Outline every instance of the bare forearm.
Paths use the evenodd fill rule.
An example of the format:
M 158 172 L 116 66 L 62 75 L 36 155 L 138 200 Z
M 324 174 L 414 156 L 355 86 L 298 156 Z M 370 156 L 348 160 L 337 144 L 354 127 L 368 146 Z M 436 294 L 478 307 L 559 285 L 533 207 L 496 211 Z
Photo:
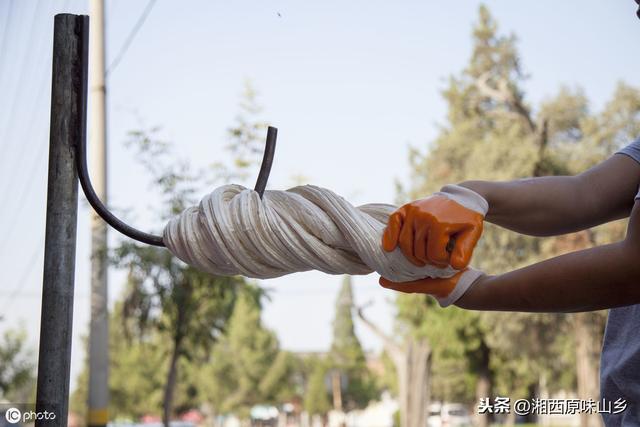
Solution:
M 455 304 L 463 308 L 481 310 L 518 311 L 533 312 L 567 312 L 588 311 L 640 303 L 640 265 L 637 261 L 637 248 L 632 248 L 627 241 L 580 251 L 561 256 L 504 274 L 482 278 Z
M 485 220 L 520 233 L 539 236 L 557 235 L 584 229 L 628 215 L 633 204 L 632 200 L 640 182 L 640 165 L 629 157 L 619 154 L 613 156 L 600 164 L 577 176 L 555 176 L 531 178 L 505 182 L 468 181 L 460 184 L 481 194 L 489 203 L 489 210 Z
M 531 178 L 505 182 L 466 181 L 460 184 L 481 194 L 489 203 L 489 209 L 485 220 L 503 227 L 520 233 L 539 236 L 544 236 L 562 234 L 586 228 L 592 225 L 583 219 L 584 209 L 579 208 L 584 203 L 577 189 L 576 177 L 567 176 L 553 176 L 548 177 Z

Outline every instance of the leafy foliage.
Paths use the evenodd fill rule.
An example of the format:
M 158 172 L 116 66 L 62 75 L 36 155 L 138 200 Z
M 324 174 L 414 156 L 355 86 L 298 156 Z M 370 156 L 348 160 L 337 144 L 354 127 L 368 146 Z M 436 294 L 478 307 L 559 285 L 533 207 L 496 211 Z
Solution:
M 457 76 L 452 76 L 442 95 L 449 105 L 446 123 L 438 136 L 424 153 L 417 149 L 411 150 L 412 186 L 404 192 L 412 199 L 426 196 L 443 185 L 472 179 L 493 180 L 511 180 L 532 176 L 576 174 L 601 161 L 640 133 L 640 91 L 620 82 L 611 100 L 599 114 L 591 114 L 586 96 L 580 89 L 562 88 L 557 95 L 544 101 L 536 111 L 527 103 L 522 86 L 524 75 L 514 36 L 501 36 L 487 8 L 482 5 L 473 34 L 474 46 L 468 66 Z M 404 332 L 429 337 L 434 349 L 433 396 L 442 399 L 473 400 L 473 390 L 479 368 L 485 360 L 483 349 L 490 349 L 489 372 L 497 389 L 513 397 L 527 396 L 544 376 L 550 389 L 573 386 L 575 379 L 568 368 L 573 362 L 571 332 L 572 325 L 566 315 L 466 312 L 453 307 L 443 310 L 421 296 L 402 295 L 397 300 L 399 321 Z M 474 254 L 473 265 L 490 274 L 505 272 L 568 251 L 619 239 L 625 226 L 618 222 L 573 235 L 542 239 L 517 234 L 488 224 Z M 594 340 L 598 340 L 604 316 L 600 314 L 591 317 Z
M 353 292 L 350 276 L 345 276 L 336 303 L 336 312 L 333 324 L 333 340 L 329 356 L 331 367 L 341 376 L 343 406 L 345 410 L 365 407 L 376 395 L 375 382 L 366 365 L 366 358 L 360 342 L 355 333 L 352 313 L 353 303 Z
M 26 331 L 23 329 L 7 329 L 4 333 L 0 342 L 0 400 L 4 399 L 15 402 L 26 402 L 31 401 L 35 391 L 35 366 L 32 359 L 30 350 L 26 347 Z
M 199 398 L 202 404 L 207 398 L 199 395 L 198 383 L 191 368 L 211 363 L 211 353 L 215 343 L 222 338 L 234 309 L 239 294 L 250 295 L 259 300 L 263 294 L 259 288 L 240 277 L 217 277 L 200 271 L 181 262 L 164 249 L 140 245 L 125 241 L 112 251 L 112 263 L 128 272 L 125 293 L 116 308 L 122 311 L 114 318 L 118 323 L 111 327 L 113 332 L 111 350 L 117 357 L 112 359 L 113 402 L 118 404 L 114 414 L 135 417 L 146 411 L 157 411 L 159 403 L 164 407 L 165 424 L 171 415 L 175 402 L 178 409 L 192 407 Z M 158 137 L 158 128 L 131 132 L 129 145 L 136 150 L 139 162 L 145 166 L 151 177 L 154 189 L 160 192 L 163 207 L 160 211 L 160 218 L 166 221 L 197 202 L 196 197 L 204 192 L 203 186 L 233 176 L 241 176 L 257 163 L 257 146 L 261 143 L 257 131 L 266 126 L 256 117 L 261 108 L 257 103 L 255 91 L 247 85 L 236 125 L 229 130 L 230 140 L 228 148 L 236 158 L 233 168 L 214 167 L 210 169 L 198 169 L 171 152 L 171 145 Z M 282 370 L 288 359 L 284 355 L 271 361 Z M 155 372 L 147 372 L 150 365 L 156 370 L 163 369 L 166 374 L 164 379 Z M 269 380 L 270 387 L 278 387 L 272 375 Z M 144 404 L 137 399 L 138 393 L 147 398 Z M 127 368 L 142 375 L 126 374 Z M 78 397 L 87 390 L 78 389 Z M 164 394 L 158 393 L 164 386 Z
M 291 379 L 292 360 L 289 354 L 280 351 L 278 341 L 274 333 L 262 326 L 259 299 L 247 293 L 241 293 L 231 316 L 227 333 L 223 335 L 213 350 L 210 364 L 205 367 L 206 376 L 212 379 L 204 384 L 203 388 L 219 412 L 224 413 L 234 413 L 246 418 L 251 407 L 256 404 L 273 403 L 290 398 L 294 394 Z
M 329 398 L 326 381 L 328 370 L 326 363 L 318 359 L 313 359 L 310 361 L 311 367 L 311 371 L 306 390 L 304 401 L 304 409 L 311 415 L 324 415 L 328 413 L 331 408 L 331 404 Z

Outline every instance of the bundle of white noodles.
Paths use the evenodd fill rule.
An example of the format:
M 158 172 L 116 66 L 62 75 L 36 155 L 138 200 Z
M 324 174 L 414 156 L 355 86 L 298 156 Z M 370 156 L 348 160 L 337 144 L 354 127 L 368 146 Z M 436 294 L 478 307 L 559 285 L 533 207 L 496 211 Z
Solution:
M 361 275 L 375 271 L 388 279 L 399 282 L 431 277 L 450 277 L 457 272 L 450 267 L 442 269 L 434 266 L 417 267 L 409 262 L 398 249 L 386 253 L 381 246 L 381 237 L 389 215 L 397 207 L 386 204 L 369 204 L 356 207 L 330 190 L 310 185 L 296 187 L 285 191 L 265 191 L 262 200 L 256 192 L 239 185 L 227 185 L 218 188 L 202 199 L 199 205 L 190 208 L 169 222 L 164 231 L 164 242 L 168 249 L 183 261 L 209 273 L 228 276 L 239 275 L 254 278 L 272 278 L 296 272 L 316 270 L 331 274 Z

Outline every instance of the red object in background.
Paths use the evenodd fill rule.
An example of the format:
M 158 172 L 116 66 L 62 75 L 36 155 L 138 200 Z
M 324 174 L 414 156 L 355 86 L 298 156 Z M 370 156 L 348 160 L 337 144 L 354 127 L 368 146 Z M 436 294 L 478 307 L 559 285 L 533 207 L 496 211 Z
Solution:
M 68 427 L 81 427 L 82 425 L 82 421 L 81 417 L 77 414 L 73 412 L 69 412 L 68 417 Z
M 157 423 L 162 421 L 161 417 L 147 414 L 147 415 L 142 416 L 140 420 L 142 422 L 140 423 L 146 424 Z
M 197 410 L 193 409 L 184 413 L 180 416 L 180 420 L 183 421 L 187 421 L 192 422 L 196 424 L 198 424 L 204 420 L 204 416 Z

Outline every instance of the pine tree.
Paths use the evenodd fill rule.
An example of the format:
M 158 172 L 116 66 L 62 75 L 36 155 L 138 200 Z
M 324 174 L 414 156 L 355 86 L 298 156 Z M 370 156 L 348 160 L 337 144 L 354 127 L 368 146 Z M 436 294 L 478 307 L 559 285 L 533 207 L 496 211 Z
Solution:
M 34 396 L 35 386 L 35 365 L 32 361 L 32 352 L 27 348 L 26 341 L 27 337 L 25 329 L 23 328 L 5 330 L 1 338 L 0 345 L 0 400 L 4 399 L 15 402 L 26 402 Z
M 236 292 L 247 284 L 242 277 L 215 277 L 186 265 L 163 249 L 124 242 L 115 249 L 113 260 L 118 266 L 128 271 L 127 289 L 123 305 L 124 317 L 137 322 L 129 322 L 143 336 L 149 328 L 160 333 L 172 344 L 168 356 L 168 363 L 163 400 L 163 422 L 167 426 L 174 411 L 174 395 L 179 387 L 180 369 L 183 359 L 193 357 L 194 352 L 203 351 L 207 353 L 224 328 L 234 306 Z M 234 167 L 228 168 L 219 166 L 213 170 L 199 170 L 185 160 L 177 160 L 168 143 L 159 140 L 155 134 L 156 130 L 131 132 L 131 144 L 138 150 L 138 158 L 151 174 L 154 186 L 160 190 L 165 206 L 160 215 L 165 219 L 175 216 L 196 203 L 198 195 L 204 193 L 203 185 L 207 176 L 214 182 L 228 177 L 245 175 L 255 163 L 258 143 L 264 139 L 256 133 L 265 126 L 257 117 L 261 108 L 257 103 L 255 91 L 247 84 L 235 126 L 229 129 L 230 143 L 227 148 L 234 156 Z
M 331 356 L 337 368 L 347 368 L 365 363 L 365 357 L 359 340 L 356 336 L 352 314 L 353 300 L 353 294 L 351 276 L 344 276 L 341 287 L 336 302 L 336 311 L 333 323 L 333 339 L 331 349 Z
M 205 369 L 206 375 L 212 378 L 204 387 L 204 392 L 217 410 L 222 413 L 234 413 L 244 419 L 248 416 L 250 408 L 257 404 L 274 403 L 293 394 L 291 381 L 289 359 L 287 354 L 280 351 L 278 340 L 273 332 L 263 326 L 261 319 L 260 294 L 243 292 L 239 297 L 229 322 L 228 329 L 216 345 L 211 357 L 211 364 Z
M 469 64 L 460 76 L 451 78 L 443 95 L 449 106 L 446 124 L 426 155 L 412 152 L 413 177 L 410 198 L 423 197 L 439 189 L 442 185 L 472 179 L 503 180 L 533 175 L 538 159 L 538 132 L 520 88 L 523 78 L 513 36 L 505 37 L 497 34 L 497 25 L 486 7 L 482 6 L 479 12 L 479 21 L 473 30 L 474 46 Z M 441 310 L 432 301 L 412 295 L 398 297 L 399 319 L 410 326 L 410 333 L 418 337 L 429 337 L 434 351 L 433 396 L 437 398 L 453 398 L 470 401 L 490 396 L 494 373 L 491 348 L 488 342 L 491 325 L 485 314 L 452 309 Z M 504 271 L 531 261 L 537 250 L 537 241 L 533 238 L 512 234 L 488 224 L 473 259 L 475 266 L 489 273 Z M 476 384 L 475 390 L 467 386 L 470 382 Z M 443 392 L 454 393 L 448 396 L 438 395 Z
M 334 378 L 334 407 L 339 405 L 346 410 L 366 406 L 374 396 L 375 392 L 373 381 L 366 364 L 366 358 L 360 342 L 355 333 L 352 313 L 353 309 L 353 290 L 350 276 L 344 276 L 341 288 L 336 301 L 336 313 L 333 322 L 333 338 L 330 355 Z M 340 399 L 335 395 L 340 392 Z
M 163 389 L 166 379 L 167 362 L 171 349 L 170 340 L 153 328 L 148 328 L 143 332 L 134 336 L 126 323 L 134 323 L 123 317 L 123 302 L 119 300 L 110 314 L 109 343 L 110 372 L 109 379 L 109 409 L 112 419 L 137 419 L 146 414 L 158 414 L 162 413 Z M 86 359 L 83 369 L 77 379 L 77 386 L 70 399 L 71 409 L 83 419 L 85 418 L 88 387 L 88 359 Z M 184 403 L 182 394 L 178 392 L 175 399 L 178 405 Z
M 311 366 L 311 373 L 308 380 L 304 400 L 304 410 L 311 416 L 316 415 L 325 416 L 331 408 L 326 384 L 327 372 L 327 368 L 324 362 L 315 358 L 314 358 L 308 362 Z
M 473 32 L 474 46 L 468 66 L 457 76 L 451 77 L 443 95 L 448 104 L 447 119 L 439 135 L 423 155 L 418 149 L 411 152 L 412 184 L 408 192 L 410 199 L 425 197 L 445 184 L 474 179 L 497 181 L 534 176 L 575 174 L 611 155 L 613 150 L 640 134 L 640 93 L 635 89 L 621 83 L 612 100 L 599 115 L 590 113 L 587 100 L 580 90 L 563 89 L 554 97 L 535 109 L 527 103 L 522 86 L 524 78 L 514 36 L 501 36 L 487 8 L 482 6 Z M 419 296 L 401 296 L 397 299 L 399 319 L 411 335 L 428 337 L 434 349 L 433 396 L 443 398 L 465 399 L 471 402 L 498 392 L 515 398 L 530 397 L 541 382 L 555 388 L 571 384 L 574 376 L 561 375 L 572 361 L 566 357 L 565 347 L 573 345 L 572 331 L 597 350 L 602 315 L 568 317 L 563 315 L 512 313 L 482 313 L 459 310 L 455 308 L 440 309 L 431 301 Z M 615 240 L 623 227 L 618 223 L 566 236 L 542 239 L 521 235 L 487 224 L 472 261 L 473 265 L 488 273 L 502 273 L 571 250 Z M 583 360 L 582 366 L 592 366 L 578 373 L 578 384 L 593 384 L 597 377 L 597 362 L 583 346 L 574 346 L 577 350 L 575 357 Z M 582 398 L 598 398 L 588 386 L 580 386 Z

